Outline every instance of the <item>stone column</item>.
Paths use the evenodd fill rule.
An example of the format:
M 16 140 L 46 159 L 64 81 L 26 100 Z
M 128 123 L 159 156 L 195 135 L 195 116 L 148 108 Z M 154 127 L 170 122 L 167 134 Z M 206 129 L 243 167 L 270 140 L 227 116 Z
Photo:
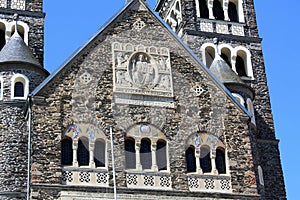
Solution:
M 195 149 L 195 153 L 196 163 L 196 173 L 199 174 L 203 174 L 200 163 L 200 149 Z
M 95 144 L 93 142 L 89 142 L 89 167 L 91 168 L 95 168 L 94 155 Z
M 211 158 L 212 172 L 211 170 L 212 174 L 217 175 L 218 173 L 218 171 L 216 167 L 216 150 L 211 150 Z
M 157 171 L 158 171 L 157 161 L 156 156 L 156 144 L 152 144 L 151 146 L 152 160 L 152 170 Z
M 223 3 L 224 18 L 225 21 L 229 21 L 230 19 L 229 20 L 228 9 L 228 2 L 229 4 L 228 0 L 224 0 Z
M 72 144 L 73 154 L 73 167 L 78 167 L 77 155 L 78 145 L 78 140 L 73 140 L 73 146 Z
M 209 19 L 215 19 L 214 15 L 213 14 L 213 0 L 208 0 L 207 4 L 208 3 L 209 17 Z
M 140 146 L 141 142 L 140 140 L 136 140 L 135 150 L 136 152 L 136 169 L 138 170 L 142 170 L 142 167 L 140 159 Z

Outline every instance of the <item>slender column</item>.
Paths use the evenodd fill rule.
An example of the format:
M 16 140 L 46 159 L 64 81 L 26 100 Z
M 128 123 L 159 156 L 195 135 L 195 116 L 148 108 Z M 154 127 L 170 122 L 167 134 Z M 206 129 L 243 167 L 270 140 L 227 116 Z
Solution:
M 200 149 L 196 149 L 195 151 L 196 165 L 196 173 L 199 174 L 203 174 L 203 172 L 201 168 L 200 161 Z
M 211 158 L 212 172 L 211 170 L 212 174 L 217 175 L 218 173 L 218 171 L 216 167 L 216 150 L 211 150 Z
M 72 144 L 73 154 L 73 165 L 74 167 L 78 167 L 77 153 L 78 147 L 78 140 L 73 140 L 73 146 Z
M 232 59 L 232 70 L 236 73 L 237 73 L 236 68 L 236 56 L 233 56 Z
M 209 15 L 209 19 L 215 19 L 214 15 L 213 14 L 213 0 L 208 0 L 207 4 L 208 4 Z
M 95 144 L 92 142 L 90 142 L 89 145 L 89 156 L 90 154 L 89 161 L 89 167 L 91 168 L 95 168 L 94 155 Z
M 158 171 L 157 161 L 156 156 L 156 144 L 152 144 L 154 145 L 151 145 L 152 160 L 152 170 L 157 171 Z
M 142 170 L 142 167 L 140 159 L 140 146 L 141 142 L 140 140 L 136 140 L 135 150 L 136 152 L 136 169 L 138 170 Z
M 228 9 L 228 2 L 229 4 L 228 0 L 224 0 L 223 3 L 224 18 L 225 21 L 229 21 L 230 19 L 229 20 Z

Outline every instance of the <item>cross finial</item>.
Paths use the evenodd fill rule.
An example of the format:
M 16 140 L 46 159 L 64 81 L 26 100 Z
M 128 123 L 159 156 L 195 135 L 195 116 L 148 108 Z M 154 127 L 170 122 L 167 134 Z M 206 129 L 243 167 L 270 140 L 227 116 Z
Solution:
M 13 16 L 13 18 L 15 21 L 15 32 L 17 32 L 18 28 L 18 22 L 19 16 L 16 12 Z

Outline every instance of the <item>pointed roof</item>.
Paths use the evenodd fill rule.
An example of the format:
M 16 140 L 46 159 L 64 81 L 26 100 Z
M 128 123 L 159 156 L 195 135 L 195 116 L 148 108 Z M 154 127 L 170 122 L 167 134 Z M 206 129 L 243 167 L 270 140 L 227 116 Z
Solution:
M 29 48 L 25 43 L 16 30 L 13 35 L 5 45 L 1 51 L 0 54 L 0 64 L 3 63 L 26 63 L 34 65 L 40 67 L 42 67 L 35 57 L 34 56 L 32 52 Z
M 92 37 L 81 47 L 72 55 L 53 73 L 44 80 L 29 96 L 35 96 L 58 75 L 63 71 L 66 66 L 79 56 L 85 51 L 85 49 L 89 47 L 91 43 L 93 43 L 100 34 L 103 34 L 108 27 L 129 8 L 135 6 L 138 1 L 144 9 L 145 8 L 151 15 L 159 21 L 163 28 L 164 28 L 168 31 L 171 37 L 181 45 L 186 52 L 190 55 L 207 75 L 215 82 L 217 87 L 218 87 L 235 102 L 238 107 L 251 118 L 252 114 L 233 97 L 231 93 L 223 83 L 218 80 L 214 74 L 208 69 L 196 55 L 178 36 L 177 34 L 173 32 L 163 20 L 150 9 L 146 1 L 142 0 L 132 0 L 123 6 L 120 11 L 115 14 L 111 19 L 98 30 L 96 34 Z
M 210 69 L 213 74 L 224 84 L 229 83 L 244 83 L 242 79 L 236 74 L 226 62 L 222 59 L 218 53 L 217 53 L 215 58 L 212 63 Z

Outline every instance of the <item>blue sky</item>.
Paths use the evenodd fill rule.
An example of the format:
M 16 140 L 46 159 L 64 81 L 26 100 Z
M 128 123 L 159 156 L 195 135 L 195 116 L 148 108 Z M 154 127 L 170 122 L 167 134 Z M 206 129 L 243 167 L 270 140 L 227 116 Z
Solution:
M 284 171 L 286 187 L 288 194 L 288 199 L 298 199 L 298 185 L 297 183 L 300 178 L 299 168 L 300 162 L 300 150 L 296 135 L 300 132 L 295 128 L 300 121 L 299 112 L 300 114 L 299 99 L 300 95 L 299 82 L 300 66 L 297 60 L 299 55 L 300 35 L 299 21 L 300 2 L 295 0 L 286 1 L 272 0 L 256 0 L 255 5 L 260 36 L 263 38 L 263 49 L 267 73 L 268 82 L 271 95 L 271 99 L 277 137 L 280 141 L 281 157 Z M 44 11 L 46 12 L 45 37 L 45 65 L 46 69 L 52 72 L 64 62 L 78 48 L 85 44 L 87 40 L 95 34 L 97 30 L 125 4 L 125 0 L 112 0 L 108 1 L 100 0 L 74 1 L 68 0 L 58 1 L 50 0 L 44 2 Z M 153 8 L 156 0 L 148 0 L 149 4 Z

